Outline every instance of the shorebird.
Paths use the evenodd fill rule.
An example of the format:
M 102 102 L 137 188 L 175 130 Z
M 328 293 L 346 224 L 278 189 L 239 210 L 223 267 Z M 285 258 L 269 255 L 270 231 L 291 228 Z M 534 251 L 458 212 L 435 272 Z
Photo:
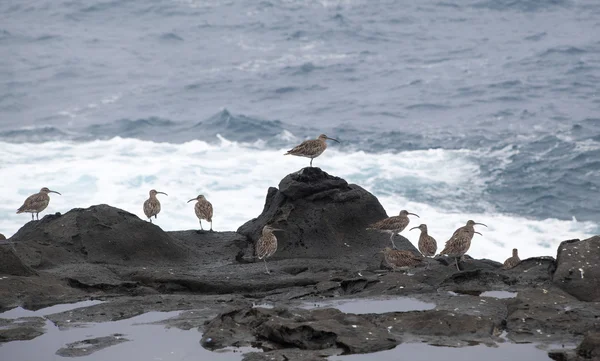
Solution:
M 366 230 L 375 230 L 391 234 L 390 240 L 391 240 L 394 249 L 397 249 L 393 240 L 395 234 L 399 233 L 404 230 L 409 223 L 408 215 L 414 215 L 420 218 L 417 214 L 411 213 L 405 210 L 401 210 L 398 216 L 392 216 L 379 221 L 372 224 Z
M 423 258 L 409 251 L 403 250 L 392 249 L 386 246 L 383 251 L 380 251 L 384 254 L 384 258 L 386 262 L 394 271 L 397 269 L 407 269 L 422 264 Z
M 212 226 L 213 208 L 211 203 L 202 195 L 198 195 L 197 197 L 189 200 L 188 203 L 195 200 L 198 202 L 195 205 L 195 213 L 199 220 L 200 225 L 202 231 L 203 229 L 201 221 L 203 219 L 211 223 L 210 231 L 212 231 Z
M 418 243 L 418 248 L 422 255 L 426 257 L 433 257 L 437 250 L 437 243 L 435 239 L 428 234 L 428 230 L 426 224 L 422 224 L 418 226 L 412 228 L 408 231 L 415 229 L 420 229 L 421 232 Z
M 261 237 L 258 240 L 255 247 L 255 253 L 258 259 L 263 259 L 265 265 L 266 273 L 270 274 L 267 264 L 266 259 L 271 256 L 276 252 L 278 244 L 277 243 L 277 239 L 273 232 L 276 231 L 284 231 L 281 229 L 276 229 L 269 225 L 265 225 L 263 228 Z
M 520 263 L 520 259 L 518 255 L 518 250 L 519 249 L 515 248 L 512 251 L 512 257 L 507 258 L 504 263 L 502 267 L 504 269 L 510 269 L 515 267 Z
M 335 139 L 329 137 L 322 133 L 317 139 L 307 140 L 296 146 L 283 155 L 292 155 L 311 158 L 310 167 L 312 167 L 312 163 L 313 159 L 317 157 L 323 153 L 327 147 L 326 139 L 332 140 L 339 143 L 339 141 Z
M 46 187 L 42 187 L 39 193 L 34 194 L 30 196 L 26 199 L 21 207 L 17 210 L 17 214 L 25 212 L 31 213 L 33 221 L 34 219 L 34 212 L 36 215 L 36 217 L 39 221 L 39 212 L 43 211 L 48 205 L 50 200 L 49 193 L 56 193 L 61 195 L 59 192 L 50 190 Z
M 152 223 L 151 217 L 153 216 L 157 219 L 157 215 L 161 210 L 161 206 L 159 201 L 156 195 L 161 194 L 167 195 L 166 193 L 158 191 L 152 189 L 149 193 L 149 198 L 143 204 L 143 209 L 144 213 L 151 223 Z
M 470 247 L 471 241 L 475 233 L 482 235 L 482 234 L 474 230 L 474 225 L 482 225 L 486 227 L 486 225 L 481 223 L 477 223 L 470 219 L 465 226 L 459 228 L 455 231 L 450 239 L 446 242 L 445 247 L 439 254 L 445 254 L 451 257 L 454 257 L 458 271 L 460 271 L 458 262 L 458 258 L 462 257 L 466 253 Z

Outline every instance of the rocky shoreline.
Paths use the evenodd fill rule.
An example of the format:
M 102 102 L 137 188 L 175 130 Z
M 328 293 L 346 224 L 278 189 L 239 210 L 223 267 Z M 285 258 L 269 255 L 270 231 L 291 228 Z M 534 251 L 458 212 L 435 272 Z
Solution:
M 206 350 L 250 346 L 264 351 L 244 354 L 245 360 L 316 360 L 338 354 L 364 354 L 391 349 L 404 342 L 416 341 L 436 345 L 457 347 L 478 344 L 521 343 L 582 345 L 576 350 L 549 351 L 554 360 L 587 360 L 600 358 L 599 336 L 600 332 L 600 237 L 561 242 L 556 257 L 527 258 L 514 268 L 506 271 L 496 261 L 465 259 L 458 273 L 452 259 L 441 257 L 426 260 L 427 266 L 404 272 L 389 272 L 378 252 L 389 243 L 389 235 L 366 231 L 366 225 L 388 216 L 376 197 L 359 186 L 329 175 L 318 168 L 304 168 L 268 190 L 263 212 L 233 232 L 184 231 L 168 232 L 127 212 L 104 204 L 53 215 L 29 222 L 0 246 L 0 312 L 19 306 L 30 310 L 91 299 L 105 302 L 78 309 L 51 314 L 44 318 L 0 319 L 0 342 L 34 339 L 44 333 L 45 319 L 62 329 L 84 323 L 116 321 L 154 311 L 184 311 L 164 323 L 170 327 L 200 330 L 198 339 Z M 268 223 L 286 231 L 279 237 L 279 250 L 268 262 L 273 274 L 265 275 L 263 263 L 254 259 L 254 245 L 263 226 Z M 84 341 L 99 349 L 123 342 L 108 334 L 101 339 Z M 359 302 L 358 311 L 345 312 L 330 302 Z M 397 248 L 418 252 L 407 239 L 396 235 Z M 65 346 L 59 355 L 78 356 L 77 345 Z M 504 291 L 502 297 L 484 296 L 489 291 Z M 392 307 L 383 313 L 377 299 Z M 412 309 L 416 301 L 424 309 Z

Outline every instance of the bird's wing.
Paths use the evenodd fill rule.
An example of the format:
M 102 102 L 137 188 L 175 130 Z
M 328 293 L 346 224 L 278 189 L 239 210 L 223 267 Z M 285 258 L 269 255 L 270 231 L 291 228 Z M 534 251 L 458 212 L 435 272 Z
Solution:
M 291 155 L 298 154 L 310 154 L 314 148 L 316 140 L 307 140 L 305 141 L 288 151 L 286 154 L 293 154 Z
M 30 196 L 25 200 L 23 204 L 17 211 L 18 212 L 22 212 L 30 210 L 36 210 L 43 206 L 46 201 L 48 196 L 46 194 L 42 193 L 37 193 Z
M 201 201 L 203 202 L 198 202 L 197 205 L 198 213 L 205 219 L 209 222 L 212 222 L 213 209 L 211 203 L 207 201 Z
M 256 246 L 256 256 L 260 259 L 267 257 L 271 255 L 275 252 L 276 248 L 276 239 L 274 235 L 270 234 L 271 235 L 261 236 L 259 239 Z
M 399 217 L 397 216 L 392 216 L 394 217 L 389 217 L 374 223 L 369 227 L 371 228 L 383 230 L 394 230 L 399 228 Z

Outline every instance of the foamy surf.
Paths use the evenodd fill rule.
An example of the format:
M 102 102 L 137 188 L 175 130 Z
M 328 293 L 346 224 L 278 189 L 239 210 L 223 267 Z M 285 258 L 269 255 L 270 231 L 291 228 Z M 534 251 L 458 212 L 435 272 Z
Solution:
M 180 144 L 158 143 L 133 139 L 114 138 L 110 140 L 83 143 L 65 142 L 50 142 L 38 144 L 17 144 L 0 142 L 4 162 L 0 166 L 0 176 L 4 184 L 0 204 L 0 231 L 9 237 L 30 219 L 28 214 L 14 214 L 27 196 L 46 186 L 61 192 L 62 196 L 52 194 L 50 205 L 44 213 L 66 212 L 70 209 L 104 203 L 127 210 L 144 219 L 142 204 L 151 188 L 169 193 L 161 197 L 162 211 L 154 222 L 166 231 L 199 228 L 192 204 L 185 201 L 203 193 L 214 206 L 214 229 L 218 231 L 233 230 L 262 211 L 268 187 L 277 185 L 283 177 L 308 165 L 309 159 L 282 155 L 288 149 L 264 149 L 258 144 L 242 144 L 221 138 L 218 144 L 195 141 Z M 425 150 L 375 154 L 360 152 L 338 152 L 333 145 L 313 163 L 329 173 L 360 185 L 377 196 L 389 215 L 396 215 L 402 208 L 418 214 L 421 218 L 412 217 L 409 228 L 422 223 L 428 224 L 431 236 L 437 238 L 439 250 L 454 230 L 470 219 L 487 224 L 490 228 L 478 227 L 483 236 L 475 235 L 469 254 L 477 258 L 488 258 L 501 261 L 510 256 L 511 248 L 518 247 L 521 258 L 546 255 L 554 256 L 559 243 L 567 239 L 588 237 L 599 231 L 596 223 L 550 219 L 536 220 L 492 212 L 495 205 L 478 202 L 478 195 L 485 191 L 485 182 L 481 177 L 476 159 L 482 155 L 469 150 Z M 401 233 L 416 244 L 419 230 Z

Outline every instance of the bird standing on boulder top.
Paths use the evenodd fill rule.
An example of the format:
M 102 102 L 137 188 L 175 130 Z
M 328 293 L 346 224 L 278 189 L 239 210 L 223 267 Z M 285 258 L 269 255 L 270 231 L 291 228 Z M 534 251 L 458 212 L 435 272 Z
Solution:
M 339 143 L 339 141 L 335 139 L 329 137 L 322 133 L 317 139 L 308 140 L 304 141 L 300 144 L 290 150 L 283 155 L 292 155 L 311 158 L 310 167 L 312 167 L 312 163 L 313 159 L 317 157 L 323 153 L 327 147 L 326 139 L 332 140 Z
M 459 272 L 460 268 L 458 263 L 458 259 L 466 253 L 470 247 L 471 241 L 475 233 L 482 235 L 482 234 L 474 230 L 474 225 L 482 225 L 486 227 L 486 225 L 481 223 L 477 223 L 470 219 L 465 226 L 459 228 L 455 231 L 450 239 L 446 242 L 445 247 L 439 254 L 444 254 L 455 258 L 456 266 Z
M 406 269 L 420 265 L 423 261 L 423 258 L 409 251 L 405 250 L 401 250 L 393 249 L 386 247 L 383 251 L 385 261 L 394 271 L 397 269 Z
M 510 269 L 515 267 L 520 263 L 520 259 L 518 255 L 518 249 L 514 248 L 512 252 L 512 257 L 507 258 L 504 263 L 502 267 L 504 269 Z
M 426 257 L 433 257 L 437 250 L 437 243 L 435 239 L 428 234 L 428 230 L 426 224 L 422 224 L 418 226 L 412 228 L 408 231 L 415 229 L 420 229 L 421 232 L 418 243 L 418 248 L 422 255 Z
M 212 226 L 213 208 L 211 203 L 202 195 L 198 195 L 197 197 L 189 200 L 188 203 L 194 200 L 198 201 L 195 205 L 195 213 L 199 220 L 200 225 L 202 231 L 203 229 L 201 221 L 203 219 L 211 223 L 210 227 L 210 231 L 212 231 Z
M 157 198 L 157 194 L 162 194 L 167 195 L 166 193 L 158 191 L 152 189 L 149 193 L 149 199 L 146 200 L 143 205 L 143 209 L 144 213 L 151 223 L 152 223 L 151 217 L 153 216 L 157 219 L 157 215 L 161 210 L 161 206 L 159 201 Z
M 39 212 L 43 211 L 48 205 L 50 200 L 49 193 L 56 193 L 61 195 L 59 192 L 50 190 L 46 187 L 42 187 L 39 193 L 34 194 L 30 196 L 26 199 L 21 207 L 17 210 L 17 214 L 25 212 L 32 214 L 32 220 L 34 220 L 34 212 L 38 221 L 39 219 Z
M 396 247 L 393 239 L 396 234 L 402 232 L 410 222 L 408 215 L 414 215 L 420 218 L 417 214 L 411 213 L 405 210 L 401 210 L 398 216 L 392 216 L 379 221 L 374 223 L 367 228 L 367 230 L 375 230 L 391 234 L 390 240 L 391 240 L 394 250 Z
M 266 258 L 270 257 L 276 252 L 278 244 L 277 243 L 277 239 L 273 232 L 276 231 L 284 231 L 281 229 L 276 229 L 269 225 L 264 225 L 261 236 L 257 242 L 255 248 L 255 254 L 258 259 L 262 259 L 265 264 L 266 274 L 271 274 L 267 266 Z

